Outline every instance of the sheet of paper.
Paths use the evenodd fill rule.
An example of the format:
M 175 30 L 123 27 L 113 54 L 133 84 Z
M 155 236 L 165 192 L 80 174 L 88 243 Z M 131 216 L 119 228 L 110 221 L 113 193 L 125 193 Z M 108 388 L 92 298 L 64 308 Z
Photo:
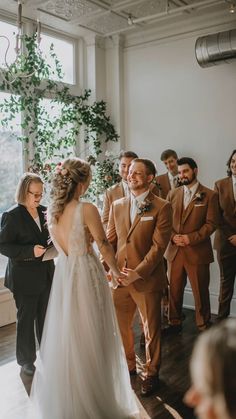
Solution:
M 49 246 L 44 254 L 43 259 L 42 257 L 42 261 L 47 261 L 52 259 L 56 257 L 57 257 L 58 253 L 58 251 L 56 249 L 54 245 L 50 245 L 52 246 Z

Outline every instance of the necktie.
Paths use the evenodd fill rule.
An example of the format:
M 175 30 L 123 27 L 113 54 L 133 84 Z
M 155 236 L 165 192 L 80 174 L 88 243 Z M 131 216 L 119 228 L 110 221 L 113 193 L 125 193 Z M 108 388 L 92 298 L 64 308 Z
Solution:
M 131 224 L 132 224 L 135 218 L 137 212 L 138 204 L 137 200 L 134 198 L 132 198 L 131 201 L 130 214 L 130 218 Z
M 177 176 L 173 178 L 173 182 L 174 188 L 178 187 L 179 185 L 179 181 L 178 176 Z
M 184 195 L 184 209 L 186 209 L 189 204 L 191 200 L 191 196 L 192 194 L 190 189 L 186 189 Z

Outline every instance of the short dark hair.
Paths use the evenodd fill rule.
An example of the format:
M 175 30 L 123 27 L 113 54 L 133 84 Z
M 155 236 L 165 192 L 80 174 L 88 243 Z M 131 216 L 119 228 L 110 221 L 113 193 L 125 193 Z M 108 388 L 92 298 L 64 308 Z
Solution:
M 176 159 L 178 158 L 176 151 L 175 151 L 171 149 L 166 149 L 168 150 L 164 150 L 161 155 L 160 160 L 161 158 L 161 161 L 167 160 L 168 158 L 173 157 Z
M 227 169 L 228 167 L 227 171 L 227 175 L 230 177 L 232 174 L 232 172 L 230 168 L 231 161 L 233 156 L 236 152 L 236 149 L 234 149 L 231 154 L 227 162 Z
M 178 166 L 186 164 L 188 164 L 192 170 L 193 169 L 198 168 L 197 164 L 194 159 L 193 159 L 189 157 L 183 157 L 177 160 L 177 162 Z
M 155 164 L 151 160 L 147 159 L 140 158 L 136 158 L 131 162 L 134 163 L 141 163 L 145 165 L 146 171 L 148 175 L 150 174 L 154 176 L 155 176 L 157 172 Z
M 127 151 L 121 150 L 120 154 L 119 155 L 119 160 L 121 160 L 121 158 L 125 157 L 130 158 L 134 158 L 132 159 L 138 158 L 138 156 L 135 152 L 131 151 Z

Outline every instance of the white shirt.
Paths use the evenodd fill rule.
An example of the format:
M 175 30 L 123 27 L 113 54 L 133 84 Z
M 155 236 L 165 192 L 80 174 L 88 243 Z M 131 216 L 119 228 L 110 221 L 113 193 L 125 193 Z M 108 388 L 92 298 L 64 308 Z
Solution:
M 197 182 L 190 188 L 188 188 L 185 184 L 184 187 L 184 208 L 185 210 L 191 201 L 193 197 L 196 192 L 199 185 L 199 182 Z
M 233 187 L 234 199 L 236 203 L 236 176 L 232 176 L 232 181 Z
M 34 220 L 38 226 L 38 227 L 40 230 L 41 232 L 41 227 L 39 215 L 36 219 L 35 217 Z
M 146 191 L 140 195 L 136 197 L 131 192 L 130 196 L 131 200 L 130 211 L 130 218 L 131 224 L 132 224 L 134 220 L 137 213 L 138 208 L 139 204 L 141 204 L 145 199 L 149 193 L 149 190 Z

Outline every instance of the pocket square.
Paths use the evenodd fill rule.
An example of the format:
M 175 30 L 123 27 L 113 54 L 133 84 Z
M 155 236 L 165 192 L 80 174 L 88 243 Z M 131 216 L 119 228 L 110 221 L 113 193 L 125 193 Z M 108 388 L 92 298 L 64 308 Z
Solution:
M 194 204 L 195 207 L 202 207 L 206 206 L 206 204 Z
M 148 221 L 153 220 L 154 217 L 152 216 L 147 216 L 145 217 L 144 215 L 142 218 L 141 216 L 141 221 Z

